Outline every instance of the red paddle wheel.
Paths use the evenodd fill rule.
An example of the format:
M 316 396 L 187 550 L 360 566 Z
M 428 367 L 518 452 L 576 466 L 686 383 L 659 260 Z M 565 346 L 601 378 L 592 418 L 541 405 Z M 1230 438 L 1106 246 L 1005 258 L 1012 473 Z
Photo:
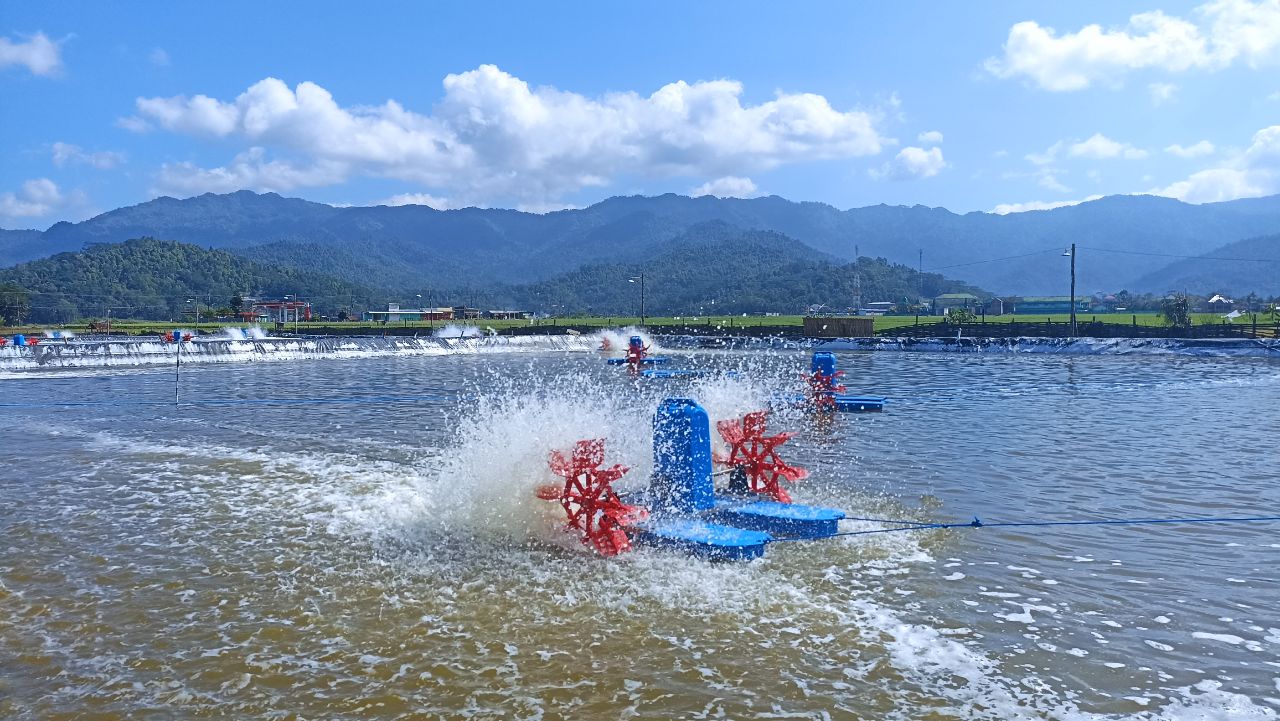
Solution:
M 608 468 L 599 468 L 604 461 L 604 439 L 578 441 L 568 458 L 562 451 L 552 451 L 549 458 L 550 469 L 556 474 L 565 478 L 563 488 L 553 485 L 545 485 L 537 488 L 537 497 L 546 500 L 559 501 L 567 513 L 567 526 L 583 533 L 583 543 L 589 543 L 603 556 L 613 556 L 630 549 L 631 545 L 624 528 L 643 521 L 648 517 L 648 510 L 642 507 L 624 504 L 612 487 L 612 483 L 622 477 L 629 469 L 618 464 Z
M 844 371 L 836 371 L 831 374 L 825 374 L 820 370 L 816 370 L 807 377 L 808 387 L 807 396 L 814 409 L 823 412 L 834 412 L 836 408 L 835 394 L 846 391 L 846 386 L 837 383 L 837 379 L 844 375 Z
M 756 411 L 745 415 L 741 420 L 735 418 L 717 422 L 717 429 L 730 448 L 729 455 L 715 454 L 715 461 L 719 464 L 739 469 L 745 474 L 751 491 L 768 496 L 782 503 L 791 503 L 791 498 L 781 484 L 783 480 L 795 482 L 808 476 L 807 470 L 786 464 L 778 455 L 777 448 L 796 434 L 787 432 L 771 436 L 764 436 L 767 429 L 767 411 Z
M 633 343 L 629 345 L 626 356 L 626 362 L 628 366 L 633 372 L 638 371 L 646 358 L 649 347 L 642 344 Z

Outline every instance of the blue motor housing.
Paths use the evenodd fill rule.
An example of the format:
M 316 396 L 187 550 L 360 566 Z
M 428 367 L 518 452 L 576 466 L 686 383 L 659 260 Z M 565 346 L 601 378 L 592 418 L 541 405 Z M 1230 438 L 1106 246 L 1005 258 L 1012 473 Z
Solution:
M 654 438 L 653 449 L 654 471 L 649 493 L 655 512 L 672 511 L 689 513 L 711 509 L 715 503 L 712 469 L 710 422 L 706 412 L 695 400 L 684 398 L 666 398 L 658 407 L 653 420 Z
M 820 371 L 823 375 L 830 376 L 834 375 L 836 362 L 834 353 L 828 352 L 815 352 L 812 357 L 811 366 L 811 373 L 816 373 Z

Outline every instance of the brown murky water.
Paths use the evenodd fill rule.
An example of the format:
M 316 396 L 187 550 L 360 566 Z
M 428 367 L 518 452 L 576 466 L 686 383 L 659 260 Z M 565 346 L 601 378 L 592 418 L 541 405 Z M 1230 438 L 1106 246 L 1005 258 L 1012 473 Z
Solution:
M 631 484 L 642 483 L 648 466 L 649 416 L 664 391 L 692 395 L 718 417 L 752 409 L 795 376 L 804 354 L 694 353 L 683 362 L 747 368 L 744 377 L 634 388 L 589 353 L 532 353 L 201 366 L 183 371 L 183 398 L 224 402 L 173 407 L 170 371 L 65 371 L 0 380 L 7 403 L 0 426 L 0 719 L 325 718 L 447 719 L 722 718 L 1273 718 L 1280 710 L 1280 540 L 1277 524 L 995 529 L 884 534 L 773 547 L 762 562 L 712 564 L 651 550 L 603 560 L 556 530 L 555 515 L 531 493 L 546 478 L 545 450 L 588 436 L 608 436 L 610 458 L 632 465 Z M 842 355 L 852 387 L 892 397 L 886 414 L 842 417 L 825 427 L 783 414 L 774 424 L 800 432 L 787 457 L 814 472 L 794 494 L 869 517 L 906 517 L 940 521 L 1267 515 L 1280 512 L 1280 475 L 1275 460 L 1280 364 L 1263 360 L 956 356 Z M 412 393 L 413 401 L 345 401 Z M 285 399 L 326 398 L 342 403 L 283 403 Z M 38 406 L 50 400 L 75 400 L 81 406 Z

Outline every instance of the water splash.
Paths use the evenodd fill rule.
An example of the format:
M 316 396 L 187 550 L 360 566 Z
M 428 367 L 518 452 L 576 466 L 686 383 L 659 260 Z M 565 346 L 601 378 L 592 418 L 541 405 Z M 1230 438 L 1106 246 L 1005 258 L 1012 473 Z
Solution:
M 681 387 L 636 381 L 584 358 L 582 363 L 551 376 L 536 372 L 486 377 L 476 383 L 474 399 L 451 419 L 454 438 L 412 484 L 390 489 L 354 515 L 377 535 L 422 543 L 434 542 L 443 536 L 495 544 L 555 539 L 561 512 L 557 505 L 534 499 L 538 485 L 562 482 L 548 468 L 548 455 L 552 449 L 567 449 L 580 439 L 606 438 L 606 464 L 621 463 L 632 469 L 615 487 L 622 492 L 646 488 L 652 469 L 652 417 L 660 399 L 669 394 L 687 395 L 704 404 L 712 423 L 764 407 L 775 386 L 773 378 L 712 377 Z
M 654 337 L 649 332 L 633 326 L 627 326 L 616 329 L 603 329 L 591 336 L 595 339 L 597 348 L 604 351 L 622 353 L 627 350 L 629 339 L 633 336 L 640 336 L 651 354 L 661 350 Z
M 465 353 L 492 353 L 534 351 L 589 351 L 595 348 L 589 339 L 566 336 L 465 337 L 412 337 L 390 336 L 271 338 L 253 328 L 244 330 L 247 339 L 233 338 L 230 328 L 218 337 L 196 339 L 179 344 L 164 342 L 157 338 L 139 338 L 105 340 L 79 339 L 30 347 L 0 346 L 0 372 L 23 372 L 69 368 L 138 367 L 173 364 L 177 353 L 181 353 L 182 363 L 223 363 L 328 359 L 351 359 L 396 356 L 447 355 Z
M 245 328 L 229 326 L 223 328 L 220 337 L 229 340 L 259 340 L 268 338 L 267 334 L 260 326 L 253 326 Z
M 450 323 L 433 331 L 432 337 L 439 338 L 476 338 L 485 335 L 478 327 L 470 325 L 463 325 Z

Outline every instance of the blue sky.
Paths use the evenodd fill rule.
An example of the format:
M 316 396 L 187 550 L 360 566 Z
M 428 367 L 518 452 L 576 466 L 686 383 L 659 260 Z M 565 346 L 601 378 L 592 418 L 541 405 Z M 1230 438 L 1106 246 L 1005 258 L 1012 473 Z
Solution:
M 41 228 L 163 195 L 179 197 L 247 188 L 338 204 L 423 203 L 442 208 L 478 205 L 542 211 L 583 206 L 617 194 L 780 195 L 844 208 L 884 203 L 1009 212 L 1066 204 L 1103 194 L 1152 192 L 1199 203 L 1280 192 L 1280 0 L 1148 3 L 754 3 L 298 3 L 5 3 L 0 15 L 0 228 Z

